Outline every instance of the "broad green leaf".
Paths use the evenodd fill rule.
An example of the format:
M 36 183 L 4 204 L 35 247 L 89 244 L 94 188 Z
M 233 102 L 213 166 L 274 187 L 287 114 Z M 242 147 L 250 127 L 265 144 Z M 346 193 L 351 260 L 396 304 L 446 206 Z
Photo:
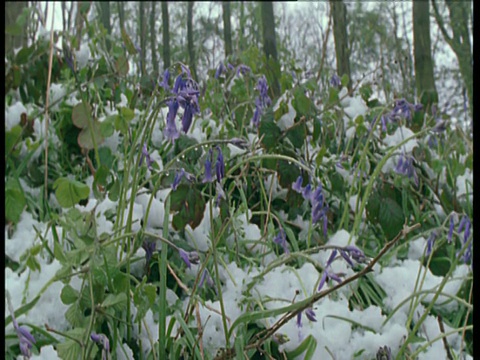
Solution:
M 259 136 L 261 137 L 263 136 L 262 144 L 264 145 L 267 150 L 274 148 L 278 144 L 279 138 L 281 134 L 281 129 L 277 126 L 273 120 L 262 119 L 259 126 Z
M 11 153 L 17 143 L 21 140 L 22 133 L 22 129 L 21 126 L 17 125 L 18 126 L 11 127 L 13 128 L 9 131 L 5 133 L 5 154 L 7 155 Z
M 298 87 L 293 91 L 294 97 L 292 104 L 293 106 L 299 116 L 309 116 L 311 113 L 313 105 L 311 100 L 305 95 L 305 91 L 303 87 Z
M 77 303 L 75 303 L 69 307 L 65 313 L 65 317 L 72 327 L 75 327 L 82 326 L 86 325 L 86 319 L 81 308 L 79 307 Z
M 78 300 L 79 296 L 80 296 L 78 291 L 68 284 L 63 287 L 61 292 L 60 297 L 62 301 L 65 305 L 69 305 L 74 303 L 74 302 Z
M 203 218 L 205 206 L 205 201 L 201 192 L 194 187 L 184 184 L 180 184 L 176 190 L 171 192 L 171 210 L 177 213 L 173 217 L 172 225 L 176 231 L 183 230 L 188 223 L 194 230 L 199 225 Z
M 57 355 L 63 360 L 77 360 L 82 358 L 82 348 L 80 343 L 82 343 L 85 336 L 85 329 L 81 328 L 76 328 L 65 332 L 70 338 L 65 338 L 65 341 L 56 345 Z M 98 348 L 94 346 L 90 355 L 92 359 L 95 358 L 96 353 Z M 77 339 L 77 341 L 70 339 L 71 338 Z
M 77 140 L 80 147 L 85 149 L 90 150 L 94 148 L 94 145 L 91 132 L 89 127 L 85 127 L 80 133 Z M 92 124 L 93 133 L 95 138 L 96 144 L 97 146 L 101 144 L 104 140 L 101 133 L 100 123 L 98 121 L 94 121 Z
M 5 217 L 8 222 L 19 223 L 21 215 L 26 205 L 26 200 L 23 192 L 19 185 L 14 180 L 10 179 L 7 183 L 5 187 Z
M 297 165 L 288 162 L 284 160 L 280 160 L 277 162 L 278 166 L 277 170 L 279 183 L 281 187 L 285 188 L 289 188 L 296 180 L 300 174 L 300 171 Z
M 72 120 L 75 126 L 81 129 L 87 128 L 90 120 L 91 118 L 92 108 L 90 104 L 88 103 L 81 102 L 74 106 L 72 110 Z
M 78 181 L 65 178 L 60 178 L 55 181 L 53 186 L 55 190 L 55 193 L 57 200 L 62 207 L 66 208 L 71 207 L 79 203 L 79 201 L 87 199 L 89 195 L 90 190 L 88 186 Z
M 127 301 L 127 297 L 125 293 L 120 293 L 118 294 L 109 294 L 102 303 L 102 307 L 106 308 L 111 307 L 115 307 L 113 308 L 119 309 L 123 308 Z

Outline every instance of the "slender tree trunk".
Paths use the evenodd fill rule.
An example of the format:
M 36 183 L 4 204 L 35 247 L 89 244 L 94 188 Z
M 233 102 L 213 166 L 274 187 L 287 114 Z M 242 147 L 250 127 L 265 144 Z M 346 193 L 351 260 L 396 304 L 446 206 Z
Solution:
M 159 66 L 157 57 L 156 30 L 155 28 L 156 12 L 155 6 L 156 2 L 151 0 L 150 26 L 150 40 L 151 44 L 152 60 L 154 73 L 154 77 L 156 80 L 159 74 Z
M 90 3 L 83 1 L 78 1 L 77 4 L 77 10 L 75 22 L 76 38 L 77 43 L 76 44 L 76 50 L 79 50 L 81 43 L 82 37 L 82 33 L 84 21 L 84 17 L 87 16 L 88 13 L 90 9 Z
M 337 65 L 337 72 L 340 77 L 346 74 L 348 76 L 349 80 L 347 87 L 350 93 L 352 90 L 352 83 L 351 78 L 349 57 L 347 28 L 346 11 L 346 7 L 342 0 L 330 0 L 331 10 L 332 8 L 333 24 L 333 28 Z
M 446 4 L 449 10 L 450 16 L 450 23 L 452 31 L 452 36 L 449 35 L 445 27 L 444 22 L 439 13 L 437 8 L 437 4 L 435 0 L 431 0 L 435 18 L 445 40 L 455 53 L 459 64 L 460 72 L 466 88 L 469 102 L 470 114 L 473 114 L 473 63 L 472 50 L 470 42 L 469 23 L 469 15 L 471 2 L 467 1 L 455 1 L 447 0 Z
M 267 68 L 267 78 L 269 78 L 274 97 L 278 97 L 280 94 L 280 87 L 278 79 L 279 73 L 279 68 L 276 44 L 275 21 L 273 9 L 273 3 L 270 1 L 265 1 L 260 3 L 261 8 L 262 30 L 263 35 L 264 51 L 266 56 Z
M 232 54 L 232 46 L 231 25 L 231 19 L 230 2 L 226 1 L 223 1 L 222 4 L 223 14 L 224 32 L 225 52 L 225 56 L 226 58 L 230 55 Z
M 245 6 L 244 1 L 240 1 L 240 17 L 239 42 L 239 50 L 241 51 L 245 50 Z
M 107 35 L 110 36 L 111 35 L 110 12 L 110 2 L 108 1 L 102 1 L 98 3 L 100 7 L 101 20 L 102 24 L 106 30 L 107 31 Z M 106 43 L 108 52 L 111 48 L 111 43 L 109 38 L 107 36 Z
M 5 3 L 5 28 L 15 25 L 16 21 L 19 16 L 23 11 L 23 9 L 28 7 L 28 1 L 9 2 L 11 1 Z M 27 35 L 26 26 L 24 26 L 18 35 L 5 34 L 5 54 L 12 53 L 15 48 L 23 47 L 27 45 Z
M 438 103 L 438 94 L 435 86 L 434 75 L 434 66 L 431 54 L 430 24 L 429 17 L 429 3 L 425 1 L 413 1 L 413 30 L 414 52 L 415 79 L 416 83 L 417 95 L 424 107 L 425 111 L 429 112 L 433 103 Z
M 170 48 L 169 25 L 168 2 L 166 1 L 165 1 L 161 3 L 162 9 L 162 23 L 163 45 L 163 57 L 164 69 L 165 69 L 169 68 L 171 64 L 170 59 Z
M 121 29 L 125 29 L 125 16 L 124 3 L 123 1 L 119 1 L 117 2 L 119 17 L 120 27 Z
M 193 9 L 194 1 L 187 3 L 187 43 L 189 58 L 189 64 L 190 70 L 194 79 L 198 79 L 197 78 L 195 59 L 195 50 L 193 38 Z
M 141 73 L 142 77 L 145 76 L 146 72 L 146 51 L 147 53 L 146 45 L 147 41 L 146 40 L 146 25 L 145 6 L 145 2 L 141 1 L 139 3 L 139 28 L 140 46 L 141 50 L 140 53 L 140 57 Z

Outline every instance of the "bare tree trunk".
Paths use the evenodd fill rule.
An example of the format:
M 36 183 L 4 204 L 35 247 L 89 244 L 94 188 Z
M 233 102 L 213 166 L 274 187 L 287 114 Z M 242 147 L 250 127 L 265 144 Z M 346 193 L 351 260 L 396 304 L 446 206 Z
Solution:
M 270 78 L 270 84 L 273 92 L 273 96 L 276 97 L 280 95 L 280 87 L 278 77 L 279 68 L 276 44 L 275 21 L 273 9 L 273 3 L 270 1 L 260 2 L 261 10 L 262 28 L 264 48 L 267 64 L 267 78 Z
M 169 3 L 165 1 L 161 3 L 162 5 L 162 22 L 163 44 L 163 57 L 164 69 L 165 69 L 169 68 L 171 64 L 170 59 L 170 48 L 169 25 L 168 4 Z
M 151 46 L 152 60 L 154 73 L 154 77 L 156 80 L 159 74 L 159 66 L 157 56 L 156 32 L 155 25 L 156 15 L 155 2 L 156 1 L 151 1 L 150 25 L 150 38 Z
M 28 7 L 28 2 L 24 1 L 12 2 L 9 1 L 5 3 L 5 27 L 15 26 L 18 16 L 23 13 L 23 9 Z M 5 34 L 5 54 L 12 53 L 15 48 L 23 47 L 27 45 L 27 34 L 26 27 L 22 27 L 18 35 Z
M 452 30 L 452 36 L 449 35 L 445 27 L 445 24 L 438 11 L 437 5 L 435 0 L 431 0 L 434 11 L 434 15 L 440 29 L 445 40 L 455 53 L 459 64 L 460 70 L 467 92 L 470 110 L 471 115 L 473 112 L 473 62 L 472 51 L 470 42 L 469 23 L 469 15 L 471 2 L 467 1 L 453 1 L 449 0 L 445 1 L 450 13 L 450 23 Z
M 90 6 L 87 2 L 78 1 L 77 4 L 77 10 L 75 22 L 76 34 L 76 39 L 77 41 L 76 46 L 76 50 L 79 50 L 81 43 L 83 26 L 84 22 L 84 17 L 88 13 Z
M 187 43 L 189 58 L 189 64 L 190 70 L 194 79 L 197 79 L 195 59 L 195 50 L 193 38 L 193 9 L 194 1 L 188 2 L 187 7 Z
M 111 43 L 109 38 L 107 37 L 111 35 L 110 12 L 110 2 L 108 1 L 102 1 L 98 3 L 100 7 L 100 11 L 102 26 L 106 29 L 107 33 L 107 34 L 106 44 L 108 52 L 111 48 Z
M 413 30 L 414 52 L 415 79 L 416 83 L 417 95 L 424 107 L 425 111 L 429 112 L 433 103 L 438 103 L 438 94 L 435 86 L 434 75 L 434 66 L 431 54 L 430 24 L 429 17 L 429 3 L 424 1 L 413 1 Z
M 332 8 L 333 24 L 333 28 L 337 65 L 337 72 L 340 77 L 346 74 L 348 76 L 349 80 L 347 87 L 350 93 L 352 90 L 352 82 L 351 78 L 349 57 L 347 28 L 346 11 L 346 7 L 342 0 L 330 0 L 331 10 Z
M 225 53 L 226 58 L 230 55 L 232 54 L 232 46 L 231 25 L 231 19 L 230 2 L 226 1 L 223 1 L 222 4 L 223 15 L 224 31 Z

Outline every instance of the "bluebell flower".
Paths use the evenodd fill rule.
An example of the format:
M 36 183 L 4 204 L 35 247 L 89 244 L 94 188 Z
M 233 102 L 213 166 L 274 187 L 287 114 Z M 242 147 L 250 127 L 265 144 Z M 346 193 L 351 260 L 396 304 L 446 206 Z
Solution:
M 144 157 L 146 159 L 146 163 L 148 168 L 149 169 L 153 168 L 150 166 L 153 164 L 153 160 L 151 160 L 150 155 L 148 152 L 147 145 L 148 144 L 144 143 L 142 149 L 142 153 L 140 159 L 140 165 L 142 165 Z
M 303 181 L 303 177 L 300 175 L 297 179 L 292 185 L 292 189 L 298 193 L 302 193 L 303 190 L 302 185 Z
M 107 360 L 108 356 L 108 354 L 110 351 L 110 347 L 109 340 L 107 336 L 103 334 L 99 334 L 92 332 L 90 337 L 92 341 L 103 346 L 102 354 L 102 358 L 103 360 Z
M 390 118 L 393 120 L 397 120 L 398 119 L 403 118 L 407 120 L 411 120 L 412 118 L 412 112 L 416 112 L 421 110 L 424 106 L 421 104 L 415 104 L 415 105 L 410 103 L 404 99 L 400 99 L 396 100 L 395 105 L 393 109 L 390 114 Z
M 228 63 L 227 66 L 229 70 L 233 70 L 236 68 L 230 63 Z
M 239 74 L 246 75 L 247 73 L 251 73 L 251 68 L 243 64 L 240 64 L 237 68 L 236 75 L 237 73 L 237 77 Z
M 333 250 L 329 258 L 328 259 L 323 271 L 321 279 L 319 283 L 318 290 L 316 291 L 320 291 L 323 287 L 325 283 L 329 278 L 336 281 L 336 282 L 341 283 L 342 281 L 340 277 L 336 274 L 332 272 L 330 272 L 328 268 L 329 268 L 332 263 L 335 259 L 337 252 L 337 250 Z
M 427 243 L 426 256 L 428 256 L 431 254 L 435 241 L 437 237 L 437 233 L 436 231 L 432 231 L 430 234 L 429 239 L 428 237 Z
M 341 85 L 341 81 L 340 77 L 336 74 L 335 74 L 331 77 L 330 81 L 330 85 L 334 87 L 340 87 Z
M 215 75 L 215 79 L 218 79 L 222 74 L 222 73 L 226 71 L 225 64 L 224 66 L 223 62 L 220 62 L 219 66 L 217 68 Z
M 204 178 L 202 182 L 204 183 L 211 182 L 214 180 L 212 174 L 212 151 L 210 148 L 209 153 L 205 161 L 205 173 Z
M 385 132 L 387 132 L 387 123 L 388 119 L 387 116 L 383 115 L 381 117 L 382 130 Z
M 163 90 L 169 91 L 170 89 L 169 85 L 170 75 L 169 69 L 167 68 L 164 72 L 162 82 L 159 83 L 159 86 L 163 88 L 165 89 Z
M 171 186 L 173 191 L 175 191 L 180 183 L 181 179 L 184 177 L 185 173 L 185 172 L 184 168 L 181 168 L 180 170 L 176 172 L 174 179 L 174 180 Z
M 261 113 L 261 109 L 260 111 L 259 107 L 256 107 L 255 111 L 254 109 L 254 113 L 252 119 L 252 124 L 256 127 L 258 127 L 260 123 Z
M 218 182 L 222 182 L 221 181 L 225 175 L 225 167 L 223 155 L 221 150 L 219 146 L 216 147 L 218 154 L 215 166 L 217 179 Z
M 33 346 L 36 342 L 36 340 L 27 328 L 19 325 L 15 317 L 14 310 L 11 301 L 10 294 L 7 289 L 6 295 L 9 311 L 11 315 L 13 326 L 16 332 L 19 342 L 20 351 L 24 357 L 29 359 L 31 356 L 31 350 Z
M 414 168 L 413 163 L 413 157 L 411 156 L 407 156 L 403 153 L 399 158 L 398 162 L 394 170 L 397 173 L 414 179 L 416 186 L 418 186 L 419 185 L 418 181 L 418 177 Z
M 313 309 L 312 308 L 308 308 L 305 310 L 305 314 L 308 320 L 312 322 L 316 322 L 316 315 Z
M 271 105 L 271 100 L 268 94 L 268 84 L 264 75 L 257 82 L 256 90 L 258 90 L 260 94 L 255 100 L 256 109 L 252 118 L 252 123 L 255 127 L 259 127 L 260 118 L 263 113 L 264 109 Z
M 366 259 L 364 252 L 355 246 L 351 245 L 350 245 L 343 247 L 343 250 L 348 252 L 351 258 L 358 263 L 364 263 Z
M 288 254 L 290 253 L 287 245 L 286 236 L 285 230 L 282 228 L 280 228 L 278 233 L 277 236 L 274 237 L 273 242 L 281 246 L 286 254 Z
M 148 265 L 150 261 L 156 248 L 156 242 L 152 241 L 144 241 L 142 245 L 142 247 L 145 251 L 146 252 L 145 256 L 146 260 L 146 262 Z
M 179 138 L 180 134 L 177 129 L 176 125 L 175 120 L 179 106 L 179 105 L 178 101 L 172 99 L 167 102 L 167 103 L 169 110 L 168 114 L 167 115 L 167 121 L 166 126 L 164 130 L 164 134 L 169 141 L 174 141 Z
M 205 282 L 206 282 L 207 286 L 212 287 L 214 287 L 214 282 L 211 276 L 210 275 L 209 271 L 205 268 L 202 274 L 199 282 L 198 287 L 202 287 Z
M 179 254 L 182 259 L 186 264 L 188 268 L 191 268 L 191 264 L 198 264 L 200 260 L 198 253 L 195 251 L 187 252 L 184 250 L 180 248 L 178 249 L 179 253 Z
M 182 119 L 182 128 L 185 133 L 187 133 L 189 129 L 192 122 L 193 116 L 193 108 L 191 105 L 187 105 L 184 110 L 183 116 Z
M 464 231 L 462 243 L 464 247 L 468 240 L 470 235 L 471 223 L 468 217 L 465 214 L 460 222 L 458 230 L 459 235 L 462 231 Z M 462 259 L 464 263 L 471 261 L 472 253 L 472 243 L 470 243 L 468 247 L 465 250 L 463 254 L 461 259 Z

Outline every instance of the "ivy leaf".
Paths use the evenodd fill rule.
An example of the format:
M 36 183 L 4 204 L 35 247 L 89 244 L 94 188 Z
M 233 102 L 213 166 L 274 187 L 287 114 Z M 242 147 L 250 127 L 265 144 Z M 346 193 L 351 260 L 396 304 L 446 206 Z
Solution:
M 60 178 L 55 181 L 53 186 L 55 190 L 55 193 L 57 200 L 62 207 L 66 208 L 71 207 L 79 203 L 79 201 L 87 199 L 89 195 L 90 191 L 89 187 L 85 184 L 78 181 L 66 178 Z

